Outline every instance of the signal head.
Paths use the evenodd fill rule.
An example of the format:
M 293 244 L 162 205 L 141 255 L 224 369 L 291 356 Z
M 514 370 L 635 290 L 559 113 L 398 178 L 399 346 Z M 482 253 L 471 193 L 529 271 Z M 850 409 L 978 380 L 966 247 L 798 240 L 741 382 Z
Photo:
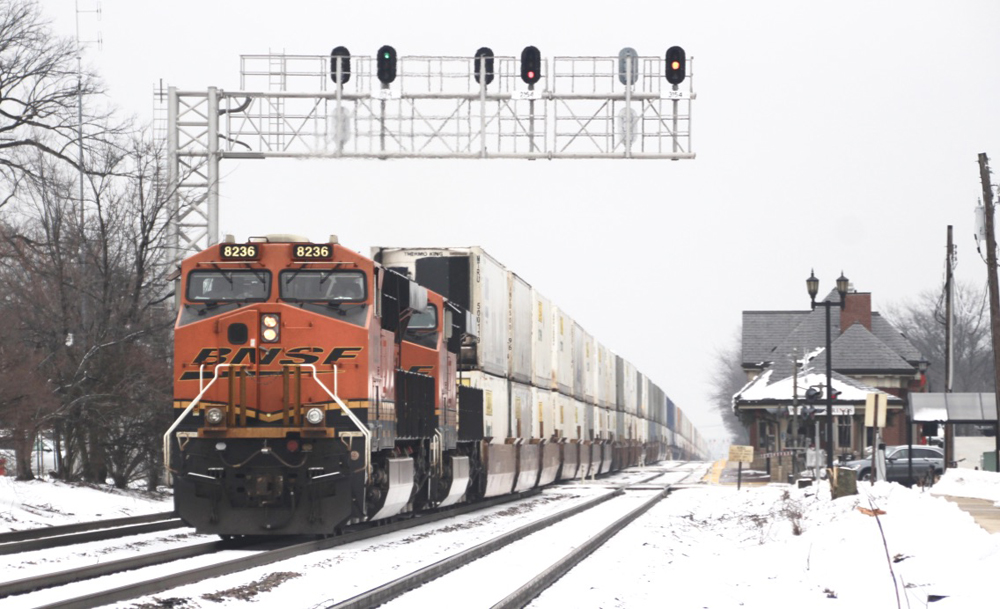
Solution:
M 494 78 L 494 55 L 492 50 L 486 46 L 476 50 L 474 64 L 474 76 L 477 83 L 479 83 L 483 72 L 485 72 L 485 84 L 490 84 Z
M 532 86 L 539 81 L 541 74 L 541 61 L 540 52 L 535 46 L 528 46 L 523 49 L 521 57 L 521 77 L 524 82 Z
M 345 46 L 337 46 L 331 52 L 331 79 L 338 84 L 343 84 L 349 81 L 351 73 L 350 60 L 350 52 Z M 340 69 L 340 79 L 339 82 L 337 72 L 339 63 Z
M 672 46 L 666 51 L 665 64 L 665 76 L 667 81 L 673 85 L 679 85 L 686 78 L 686 55 L 684 49 L 678 46 Z
M 392 46 L 384 45 L 378 50 L 376 58 L 377 68 L 377 76 L 380 82 L 387 85 L 393 82 L 396 78 L 397 58 L 396 50 Z
M 619 79 L 621 83 L 626 85 L 633 84 L 637 81 L 638 73 L 638 55 L 634 48 L 626 47 L 619 52 Z

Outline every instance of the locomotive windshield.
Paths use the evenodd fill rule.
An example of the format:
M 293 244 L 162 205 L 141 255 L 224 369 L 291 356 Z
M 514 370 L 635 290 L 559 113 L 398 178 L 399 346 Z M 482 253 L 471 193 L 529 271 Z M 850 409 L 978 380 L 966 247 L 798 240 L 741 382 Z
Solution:
M 187 294 L 188 300 L 197 303 L 210 303 L 241 301 L 263 301 L 269 297 L 270 289 L 270 273 L 266 271 L 252 270 L 199 270 L 190 272 L 188 277 Z
M 432 304 L 428 304 L 424 311 L 415 312 L 411 317 L 408 325 L 408 329 L 417 330 L 432 330 L 437 328 L 437 314 L 436 307 Z
M 424 310 L 414 313 L 411 317 L 406 329 L 404 337 L 406 341 L 430 348 L 435 348 L 437 344 L 437 308 L 432 304 L 428 304 Z
M 365 273 L 354 271 L 320 270 L 291 270 L 282 272 L 280 276 L 280 297 L 285 300 L 311 302 L 319 301 L 336 303 L 343 302 L 349 303 L 364 302 L 366 293 Z

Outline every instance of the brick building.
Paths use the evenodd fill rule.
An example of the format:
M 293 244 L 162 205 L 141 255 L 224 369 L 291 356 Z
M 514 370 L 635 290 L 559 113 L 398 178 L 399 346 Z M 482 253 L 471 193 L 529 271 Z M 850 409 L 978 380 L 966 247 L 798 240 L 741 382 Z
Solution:
M 793 446 L 797 438 L 800 446 L 812 445 L 818 432 L 820 446 L 830 451 L 831 443 L 825 435 L 826 335 L 826 311 L 819 307 L 811 311 L 743 311 L 742 364 L 749 381 L 733 398 L 734 410 L 746 426 L 757 455 L 776 452 Z M 848 290 L 844 309 L 834 308 L 830 311 L 833 389 L 838 394 L 833 406 L 834 422 L 832 449 L 835 456 L 860 455 L 871 442 L 871 430 L 864 426 L 865 403 L 868 393 L 887 393 L 888 416 L 882 437 L 888 445 L 907 443 L 905 406 L 910 392 L 923 391 L 926 384 L 921 369 L 924 359 L 919 351 L 881 315 L 871 310 L 871 294 Z M 805 397 L 809 387 L 815 387 L 821 396 L 810 405 Z M 827 296 L 826 301 L 839 302 L 840 295 L 834 290 Z M 757 459 L 753 466 L 762 469 L 765 460 Z M 799 404 L 799 418 L 793 414 L 795 402 Z M 811 408 L 812 419 L 806 414 Z

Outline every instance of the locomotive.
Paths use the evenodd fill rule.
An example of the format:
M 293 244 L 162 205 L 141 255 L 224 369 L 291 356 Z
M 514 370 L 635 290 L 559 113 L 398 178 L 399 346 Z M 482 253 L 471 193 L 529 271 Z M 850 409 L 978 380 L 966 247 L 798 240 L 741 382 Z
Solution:
M 201 533 L 222 535 L 329 535 L 349 523 L 387 519 L 405 513 L 524 490 L 559 480 L 585 477 L 667 457 L 692 457 L 698 452 L 696 430 L 676 433 L 682 415 L 657 387 L 603 350 L 612 371 L 601 387 L 613 397 L 639 393 L 644 406 L 630 414 L 594 397 L 590 405 L 559 392 L 557 338 L 549 339 L 550 376 L 537 383 L 492 369 L 484 356 L 491 344 L 513 352 L 515 319 L 509 309 L 504 320 L 471 297 L 487 269 L 437 262 L 391 263 L 405 253 L 378 248 L 370 259 L 341 245 L 335 237 L 322 244 L 287 235 L 272 235 L 237 243 L 231 237 L 184 260 L 180 268 L 174 358 L 174 422 L 164 436 L 164 458 L 173 484 L 176 513 Z M 599 385 L 598 369 L 580 373 Z M 548 318 L 538 306 L 538 319 Z

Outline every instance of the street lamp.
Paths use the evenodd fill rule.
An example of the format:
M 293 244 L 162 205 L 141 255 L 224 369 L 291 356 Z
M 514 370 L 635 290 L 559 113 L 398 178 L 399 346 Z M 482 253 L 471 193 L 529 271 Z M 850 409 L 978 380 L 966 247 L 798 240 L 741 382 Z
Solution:
M 913 461 L 913 432 L 912 407 L 908 404 L 906 412 L 907 437 L 908 451 L 907 472 L 908 480 L 914 483 L 912 459 Z M 917 363 L 917 367 L 921 381 L 921 391 L 926 393 L 929 389 L 926 379 L 926 372 L 929 366 L 930 362 L 922 357 Z
M 836 285 L 840 298 L 840 302 L 832 302 L 824 301 L 817 303 L 816 298 L 819 288 L 819 281 L 811 269 L 811 276 L 806 280 L 807 289 L 811 299 L 811 306 L 813 311 L 818 305 L 826 308 L 826 382 L 827 386 L 825 399 L 826 405 L 826 422 L 825 429 L 827 441 L 827 468 L 833 470 L 833 446 L 832 383 L 832 365 L 830 317 L 830 307 L 837 307 L 842 310 L 845 306 L 849 280 L 842 274 L 836 281 Z

